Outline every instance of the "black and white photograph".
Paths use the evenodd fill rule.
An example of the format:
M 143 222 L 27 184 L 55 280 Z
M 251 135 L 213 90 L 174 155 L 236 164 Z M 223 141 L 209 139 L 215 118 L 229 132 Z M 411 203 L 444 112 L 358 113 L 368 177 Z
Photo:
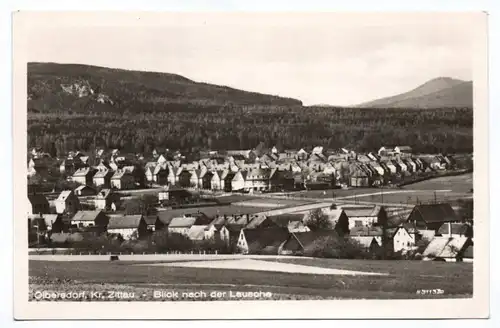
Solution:
M 456 315 L 488 315 L 488 229 L 486 15 L 482 13 L 117 13 L 19 12 L 14 15 L 14 58 L 17 154 L 15 186 L 20 197 L 15 205 L 16 263 L 27 279 L 18 278 L 15 294 L 28 308 L 98 303 L 101 310 L 112 303 L 115 309 L 139 318 L 142 312 L 133 313 L 133 302 L 166 309 L 175 304 L 216 308 L 234 303 L 232 312 L 213 312 L 206 317 L 244 317 L 254 303 L 299 305 L 304 301 L 395 301 L 416 301 L 393 316 L 420 316 L 428 299 L 429 316 L 438 317 L 441 304 L 457 301 Z M 180 318 L 196 316 L 185 308 L 184 312 L 164 314 Z M 70 316 L 67 311 L 43 312 L 43 316 Z M 346 314 L 352 318 L 365 315 L 352 307 Z M 453 313 L 447 305 L 442 315 Z

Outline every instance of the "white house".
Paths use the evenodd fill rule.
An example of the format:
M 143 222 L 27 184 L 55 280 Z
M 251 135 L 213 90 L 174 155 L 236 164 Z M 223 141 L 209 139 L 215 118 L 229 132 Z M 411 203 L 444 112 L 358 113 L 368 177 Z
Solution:
M 81 206 L 78 198 L 73 191 L 69 190 L 64 190 L 66 191 L 62 191 L 58 197 L 54 202 L 56 208 L 56 212 L 59 214 L 66 213 L 75 213 L 82 208 L 81 207 Z
M 126 240 L 131 239 L 132 235 L 137 232 L 138 236 L 141 236 L 147 229 L 146 223 L 141 215 L 111 215 L 108 222 L 107 229 L 108 233 L 119 234 Z
M 94 200 L 94 204 L 97 210 L 98 209 L 106 210 L 110 209 L 114 211 L 115 211 L 117 206 L 117 202 L 119 201 L 119 194 L 115 193 L 112 193 L 110 189 L 102 189 L 97 195 Z
M 176 233 L 188 236 L 189 230 L 195 223 L 196 221 L 196 217 L 176 217 L 171 220 L 169 225 L 168 226 L 168 231 L 171 233 Z
M 122 190 L 125 189 L 133 189 L 135 186 L 135 178 L 130 171 L 130 170 L 126 168 L 122 168 L 121 170 L 117 170 L 111 178 L 110 182 L 111 184 L 111 188 L 114 188 Z
M 106 227 L 108 223 L 109 219 L 100 209 L 96 211 L 78 211 L 71 219 L 71 225 L 79 227 L 88 227 L 95 226 Z
M 407 229 L 401 226 L 393 229 L 388 229 L 387 233 L 389 234 L 389 239 L 392 240 L 393 252 L 407 251 L 413 249 L 415 245 L 415 235 L 408 232 Z
M 96 169 L 88 167 L 84 167 L 79 169 L 74 173 L 72 177 L 72 181 L 78 183 L 85 185 L 91 185 L 92 183 L 92 179 L 96 172 L 97 172 Z
M 244 190 L 246 182 L 247 172 L 248 171 L 238 171 L 234 176 L 231 182 L 231 188 L 233 191 L 237 191 Z
M 204 239 L 211 239 L 215 238 L 217 232 L 217 228 L 212 224 L 211 224 L 207 226 L 206 227 L 204 230 Z
M 382 221 L 388 216 L 383 206 L 376 205 L 372 206 L 366 205 L 368 206 L 343 206 L 342 208 L 346 214 L 349 219 L 349 229 L 356 227 L 369 227 L 380 223 L 380 224 L 384 223 Z

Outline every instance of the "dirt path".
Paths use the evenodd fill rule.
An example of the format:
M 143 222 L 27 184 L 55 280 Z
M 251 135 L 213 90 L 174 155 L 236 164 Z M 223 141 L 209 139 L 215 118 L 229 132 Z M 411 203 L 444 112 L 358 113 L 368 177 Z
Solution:
M 247 270 L 256 271 L 267 271 L 289 273 L 307 274 L 328 275 L 386 275 L 386 274 L 370 272 L 356 271 L 336 269 L 311 266 L 278 262 L 269 262 L 252 259 L 240 259 L 238 260 L 217 260 L 185 262 L 158 263 L 148 264 L 138 264 L 138 265 L 178 267 L 198 268 L 217 269 Z

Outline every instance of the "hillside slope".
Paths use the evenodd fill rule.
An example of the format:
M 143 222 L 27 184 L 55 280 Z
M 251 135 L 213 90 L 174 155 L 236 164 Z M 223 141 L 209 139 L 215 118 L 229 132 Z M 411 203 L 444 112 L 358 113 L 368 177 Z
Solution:
M 420 108 L 424 109 L 437 108 L 444 108 L 463 107 L 472 108 L 473 102 L 473 86 L 472 81 L 465 81 L 449 78 L 442 77 L 431 80 L 412 90 L 398 95 L 379 99 L 358 105 L 357 107 L 370 108 Z
M 177 74 L 132 71 L 77 64 L 28 63 L 28 109 L 32 111 L 44 112 L 59 111 L 123 111 L 127 110 L 132 112 L 159 111 L 203 111 L 218 110 L 221 106 L 240 105 L 279 105 L 294 106 L 303 104 L 299 100 L 239 90 L 224 86 L 196 82 Z

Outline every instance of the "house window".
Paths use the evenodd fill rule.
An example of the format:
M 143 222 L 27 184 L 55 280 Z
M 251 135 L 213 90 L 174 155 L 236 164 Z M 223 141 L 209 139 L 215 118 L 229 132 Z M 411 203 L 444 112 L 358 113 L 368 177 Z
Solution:
M 355 227 L 361 227 L 363 226 L 363 222 L 360 220 L 355 220 Z

